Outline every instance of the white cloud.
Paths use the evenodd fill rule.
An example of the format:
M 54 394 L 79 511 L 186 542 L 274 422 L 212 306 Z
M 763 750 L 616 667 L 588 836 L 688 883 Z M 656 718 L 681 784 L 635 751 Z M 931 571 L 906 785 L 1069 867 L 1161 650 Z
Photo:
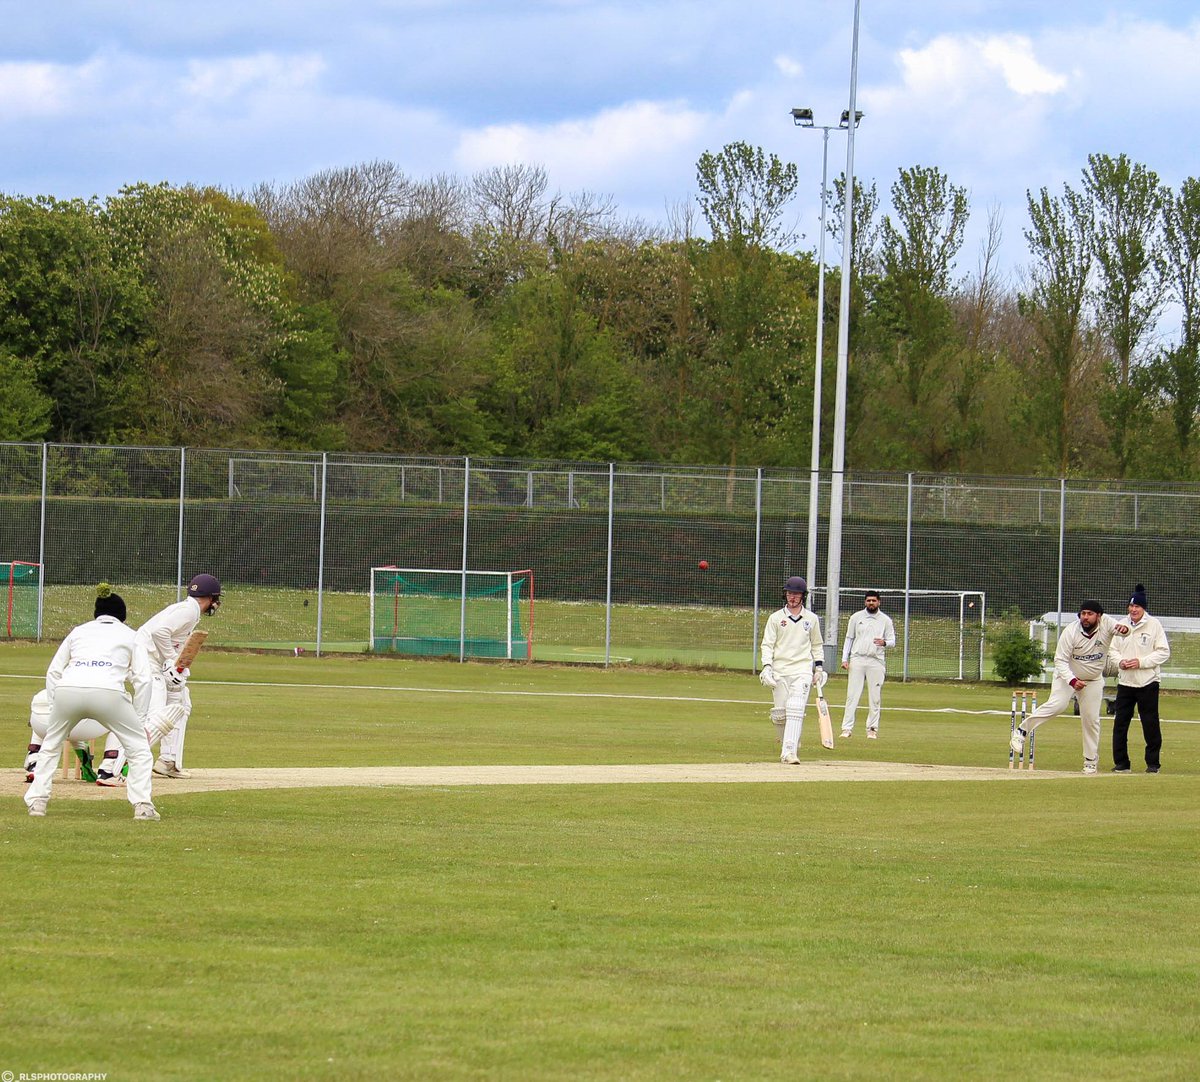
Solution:
M 946 96 L 961 98 L 982 85 L 1001 81 L 1009 91 L 1022 96 L 1055 94 L 1065 89 L 1068 83 L 1067 77 L 1049 70 L 1035 58 L 1033 42 L 1023 35 L 1008 34 L 987 36 L 965 35 L 940 35 L 920 49 L 901 49 L 898 57 L 906 90 L 925 96 Z
M 791 57 L 784 55 L 777 55 L 774 60 L 775 68 L 783 75 L 789 78 L 798 78 L 802 77 L 804 73 L 804 69 L 803 65 Z
M 1033 46 L 1028 38 L 1011 35 L 984 39 L 982 53 L 986 61 L 1001 72 L 1009 89 L 1020 95 L 1053 94 L 1065 89 L 1068 81 L 1066 76 L 1051 71 L 1038 62 L 1033 52 Z
M 103 65 L 96 60 L 80 65 L 40 62 L 0 62 L 0 122 L 27 117 L 51 117 L 64 115 L 90 96 L 89 92 L 99 80 Z
M 325 69 L 324 61 L 317 55 L 282 56 L 271 53 L 259 53 L 254 55 L 210 60 L 192 60 L 187 65 L 187 75 L 181 80 L 181 88 L 187 96 L 204 100 L 223 101 L 250 93 L 291 93 L 314 84 Z
M 638 170 L 655 171 L 655 160 L 673 160 L 680 148 L 691 146 L 705 127 L 708 117 L 680 102 L 659 102 L 639 101 L 602 111 L 592 117 L 541 125 L 519 123 L 493 126 L 463 133 L 456 156 L 459 165 L 469 172 L 515 162 L 543 164 L 559 184 L 572 189 L 607 190 L 613 183 Z

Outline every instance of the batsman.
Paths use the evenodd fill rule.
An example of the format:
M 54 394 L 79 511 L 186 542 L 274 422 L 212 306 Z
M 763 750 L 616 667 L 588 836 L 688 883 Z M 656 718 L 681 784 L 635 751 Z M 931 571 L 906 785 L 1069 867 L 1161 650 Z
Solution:
M 192 704 L 187 682 L 190 671 L 188 657 L 180 655 L 191 639 L 193 649 L 203 633 L 193 634 L 202 616 L 214 616 L 221 603 L 221 584 L 212 574 L 198 574 L 191 579 L 184 599 L 165 608 L 141 625 L 137 632 L 137 640 L 145 649 L 151 663 L 152 677 L 148 730 L 160 737 L 159 753 L 153 764 L 153 774 L 169 778 L 186 778 L 191 775 L 183 768 L 184 739 Z M 97 785 L 120 785 L 123 756 L 120 746 L 110 738 L 106 744 L 103 763 L 97 773 Z
M 823 643 L 818 616 L 806 607 L 808 588 L 803 577 L 793 576 L 787 579 L 784 588 L 785 605 L 769 617 L 762 637 L 760 682 L 773 692 L 773 706 L 770 715 L 781 743 L 781 763 L 797 764 L 804 714 L 810 692 L 815 685 L 819 694 L 827 679 L 823 666 Z

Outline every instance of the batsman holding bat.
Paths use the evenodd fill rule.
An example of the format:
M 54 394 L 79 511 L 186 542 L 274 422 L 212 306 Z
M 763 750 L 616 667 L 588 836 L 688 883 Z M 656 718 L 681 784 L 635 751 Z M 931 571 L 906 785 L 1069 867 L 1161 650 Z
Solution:
M 819 693 L 828 678 L 823 667 L 823 645 L 818 616 L 806 607 L 807 585 L 803 577 L 793 576 L 786 581 L 784 589 L 785 605 L 768 618 L 761 645 L 761 661 L 760 682 L 773 691 L 773 707 L 770 715 L 782 745 L 781 763 L 797 764 L 804 712 L 814 683 Z
M 221 603 L 221 584 L 212 574 L 198 574 L 189 581 L 186 599 L 165 608 L 140 626 L 136 637 L 150 659 L 152 678 L 148 730 L 160 739 L 159 754 L 153 765 L 153 773 L 166 778 L 186 778 L 190 776 L 183 766 L 184 737 L 192 706 L 187 681 L 190 672 L 188 651 L 193 657 L 204 632 L 194 633 L 202 615 L 214 616 Z M 101 785 L 120 785 L 122 750 L 110 740 L 96 781 Z

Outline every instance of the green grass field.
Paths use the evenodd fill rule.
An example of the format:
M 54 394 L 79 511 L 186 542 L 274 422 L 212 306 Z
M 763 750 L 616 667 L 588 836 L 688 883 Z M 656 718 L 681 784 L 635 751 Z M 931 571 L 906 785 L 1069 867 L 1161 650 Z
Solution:
M 1200 1060 L 1197 820 L 1200 802 L 1200 696 L 1164 694 L 1164 774 L 997 781 L 349 788 L 171 794 L 169 781 L 155 783 L 162 823 L 133 823 L 123 793 L 101 801 L 67 800 L 59 786 L 46 819 L 30 819 L 14 795 L 0 819 L 0 1071 L 105 1072 L 110 1080 L 229 1079 L 1191 1079 Z M 724 673 L 207 653 L 195 667 L 188 759 L 190 767 L 748 762 L 775 756 L 763 689 L 750 676 Z M 886 684 L 882 739 L 856 739 L 822 753 L 810 711 L 802 757 L 1006 766 L 1007 691 L 993 685 Z M 28 702 L 51 654 L 49 646 L 0 645 L 0 734 L 14 775 L 23 760 Z M 1038 767 L 1078 771 L 1081 757 L 1078 721 L 1064 716 L 1039 730 Z M 837 721 L 845 681 L 835 677 L 829 692 Z

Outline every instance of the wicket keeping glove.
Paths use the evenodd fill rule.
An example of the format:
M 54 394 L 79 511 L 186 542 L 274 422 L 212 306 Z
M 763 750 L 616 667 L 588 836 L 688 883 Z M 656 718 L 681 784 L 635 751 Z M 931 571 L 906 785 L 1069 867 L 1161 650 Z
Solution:
M 774 689 L 777 685 L 778 681 L 770 665 L 765 665 L 758 675 L 762 686 Z
M 163 668 L 163 675 L 166 686 L 169 692 L 181 690 L 184 686 L 190 673 L 190 669 L 177 670 L 174 664 L 170 663 Z

